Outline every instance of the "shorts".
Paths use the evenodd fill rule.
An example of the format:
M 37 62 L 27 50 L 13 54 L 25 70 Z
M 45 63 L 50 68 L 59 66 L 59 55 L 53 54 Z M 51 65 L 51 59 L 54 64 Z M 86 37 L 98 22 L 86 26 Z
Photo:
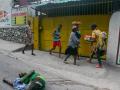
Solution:
M 21 83 L 20 78 L 16 78 L 13 83 L 13 86 L 15 90 L 26 90 L 27 85 L 23 83 Z
M 55 46 L 61 47 L 61 41 L 53 41 L 53 47 L 57 47 Z

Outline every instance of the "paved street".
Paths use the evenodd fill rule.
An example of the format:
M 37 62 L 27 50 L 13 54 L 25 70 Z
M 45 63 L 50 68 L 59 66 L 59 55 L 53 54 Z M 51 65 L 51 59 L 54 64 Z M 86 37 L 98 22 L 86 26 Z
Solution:
M 1 75 L 0 80 L 1 80 L 0 84 L 0 88 L 1 88 L 0 90 L 11 90 L 13 89 L 7 85 L 3 83 L 2 84 L 2 79 L 3 77 L 7 78 L 11 80 L 14 80 L 17 76 L 17 75 L 19 72 L 28 71 L 32 69 L 35 69 L 35 67 L 33 67 L 29 64 L 23 63 L 23 62 L 11 57 L 1 54 L 0 55 L 0 77 Z M 42 71 L 43 73 L 44 74 L 45 74 L 47 81 L 48 85 L 47 83 L 47 87 L 46 90 L 98 90 L 95 87 L 79 83 L 69 80 L 66 79 L 61 77 L 60 75 L 57 75 L 51 72 L 46 72 Z
M 13 90 L 7 85 L 2 83 L 3 76 L 11 80 L 14 80 L 17 76 L 18 73 L 26 71 L 29 71 L 33 69 L 38 71 L 46 77 L 47 84 L 46 86 L 46 90 L 119 90 L 120 86 L 119 87 L 120 80 L 119 78 L 120 72 L 119 68 L 115 68 L 110 66 L 106 66 L 104 63 L 104 67 L 101 69 L 99 69 L 95 68 L 95 59 L 93 64 L 90 64 L 86 62 L 86 58 L 82 58 L 81 56 L 80 60 L 77 60 L 77 65 L 73 65 L 73 58 L 71 57 L 68 62 L 69 62 L 69 64 L 65 64 L 63 63 L 64 55 L 62 55 L 62 58 L 58 58 L 58 54 L 49 55 L 49 54 L 50 53 L 37 50 L 35 50 L 35 52 L 36 56 L 32 56 L 30 51 L 26 51 L 24 55 L 20 52 L 11 52 L 19 48 L 23 47 L 23 45 L 21 44 L 13 43 L 1 40 L 0 39 L 1 44 L 0 45 L 0 82 L 0 90 Z

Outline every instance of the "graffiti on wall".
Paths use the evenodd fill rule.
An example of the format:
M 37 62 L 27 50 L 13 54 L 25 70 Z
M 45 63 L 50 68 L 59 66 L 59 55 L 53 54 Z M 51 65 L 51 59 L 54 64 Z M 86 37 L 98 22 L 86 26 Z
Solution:
M 27 27 L 11 27 L 7 28 L 0 28 L 0 39 L 1 39 L 14 42 L 19 43 L 25 43 L 25 38 L 27 37 L 25 33 L 27 29 Z

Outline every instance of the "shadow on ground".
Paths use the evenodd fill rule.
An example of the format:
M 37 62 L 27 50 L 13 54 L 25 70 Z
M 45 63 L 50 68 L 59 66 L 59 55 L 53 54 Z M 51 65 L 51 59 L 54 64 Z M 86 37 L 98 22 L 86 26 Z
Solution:
M 20 47 L 22 48 L 19 48 L 15 50 L 11 51 L 14 52 L 21 52 L 22 51 L 24 47 Z M 30 50 L 31 48 L 31 46 L 29 46 L 24 50 Z

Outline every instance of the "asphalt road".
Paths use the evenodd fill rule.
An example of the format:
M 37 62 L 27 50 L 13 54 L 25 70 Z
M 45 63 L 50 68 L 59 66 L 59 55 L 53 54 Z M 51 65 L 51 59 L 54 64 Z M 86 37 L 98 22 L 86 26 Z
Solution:
M 18 77 L 18 73 L 33 70 L 31 69 L 36 69 L 33 66 L 28 63 L 25 63 L 18 59 L 5 55 L 1 53 L 0 54 L 0 90 L 13 90 L 13 89 L 4 83 L 3 84 L 2 80 L 4 77 L 12 81 L 17 77 Z M 95 87 L 88 85 L 84 85 L 86 84 L 79 83 L 72 81 L 66 79 L 61 77 L 60 75 L 55 74 L 51 72 L 44 72 L 44 69 L 41 73 L 43 72 L 43 74 L 45 74 L 47 84 L 46 86 L 46 90 L 108 90 L 106 89 L 99 89 Z

